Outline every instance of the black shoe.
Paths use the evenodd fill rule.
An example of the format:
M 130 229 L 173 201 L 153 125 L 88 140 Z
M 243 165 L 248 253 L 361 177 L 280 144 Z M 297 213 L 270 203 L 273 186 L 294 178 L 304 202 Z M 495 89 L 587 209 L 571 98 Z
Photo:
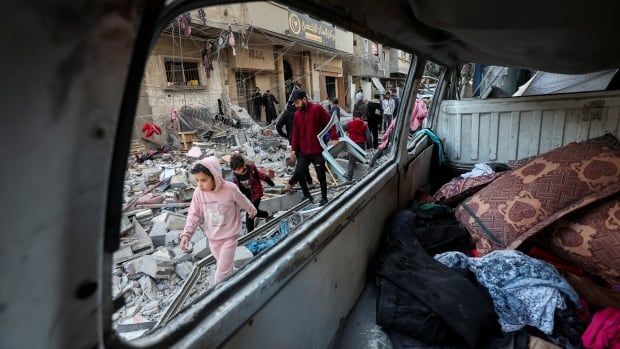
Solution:
M 311 204 L 314 204 L 315 202 L 313 197 L 311 196 L 303 196 L 305 197 L 301 200 L 303 201 L 307 199 Z
M 320 202 L 319 201 L 319 206 L 323 206 L 328 203 L 328 199 L 326 198 L 322 198 Z

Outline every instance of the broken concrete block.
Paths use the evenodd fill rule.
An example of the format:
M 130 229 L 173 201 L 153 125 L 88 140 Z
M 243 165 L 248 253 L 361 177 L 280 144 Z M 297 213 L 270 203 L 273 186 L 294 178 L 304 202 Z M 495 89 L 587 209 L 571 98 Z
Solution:
M 155 167 L 151 167 L 144 170 L 142 172 L 143 179 L 145 184 L 151 184 L 155 183 L 159 181 L 159 177 L 162 171 L 160 168 Z
M 180 238 L 180 234 L 184 231 L 180 230 L 169 231 L 165 236 L 165 245 L 168 246 L 174 246 L 179 244 Z
M 235 249 L 234 263 L 235 267 L 239 268 L 240 267 L 244 265 L 248 262 L 253 258 L 253 254 L 244 246 L 240 246 Z
M 139 279 L 139 282 L 144 295 L 149 299 L 153 301 L 158 301 L 161 296 L 161 295 L 154 280 L 150 278 L 152 277 L 147 276 L 143 276 L 143 277 Z
M 137 219 L 141 224 L 145 224 L 143 223 L 149 221 L 153 218 L 153 213 L 151 209 L 142 209 L 144 210 L 140 210 L 135 213 L 135 219 Z
M 155 257 L 160 257 L 164 259 L 165 260 L 171 260 L 173 256 L 167 248 L 163 247 L 160 247 L 151 255 Z
M 123 235 L 129 232 L 130 229 L 133 228 L 133 225 L 129 219 L 127 215 L 123 214 L 122 217 L 121 221 L 120 234 Z
M 186 217 L 170 214 L 166 219 L 166 226 L 169 231 L 182 230 L 184 229 L 186 221 Z
M 189 184 L 187 176 L 185 173 L 183 173 L 172 176 L 170 180 L 170 187 L 176 189 L 183 189 L 189 186 Z
M 166 279 L 170 278 L 174 270 L 174 264 L 171 259 L 166 259 L 162 257 L 150 255 L 151 256 L 144 256 L 142 262 L 140 266 L 140 271 L 145 274 L 157 279 Z
M 186 280 L 189 276 L 191 272 L 193 267 L 193 263 L 189 262 L 185 262 L 181 263 L 178 263 L 175 267 L 175 271 L 176 273 L 181 279 Z
M 118 250 L 113 253 L 113 260 L 115 264 L 119 264 L 124 262 L 133 258 L 134 254 L 132 251 L 131 246 L 126 246 Z
M 177 195 L 176 198 L 181 202 L 187 202 L 192 200 L 194 192 L 194 189 L 192 188 L 187 188 L 187 189 L 176 191 Z
M 181 263 L 187 261 L 192 261 L 194 256 L 190 253 L 181 250 L 180 246 L 176 246 L 171 249 L 174 255 L 173 260 L 176 263 Z
M 149 234 L 149 236 L 151 239 L 152 243 L 154 247 L 164 246 L 165 244 L 165 238 L 167 231 L 166 223 L 162 221 L 162 222 L 157 221 L 156 223 L 154 218 L 154 223 Z
M 209 244 L 208 243 L 208 239 L 205 238 L 196 243 L 193 248 L 192 254 L 196 259 L 200 259 L 204 258 L 210 254 Z

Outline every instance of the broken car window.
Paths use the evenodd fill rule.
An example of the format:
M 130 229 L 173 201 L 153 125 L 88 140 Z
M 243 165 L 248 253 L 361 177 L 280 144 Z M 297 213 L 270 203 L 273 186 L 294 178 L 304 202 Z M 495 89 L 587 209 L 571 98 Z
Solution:
M 394 153 L 381 153 L 398 112 L 406 77 L 414 56 L 371 40 L 371 49 L 365 48 L 366 38 L 269 1 L 202 8 L 180 14 L 159 34 L 147 61 L 138 104 L 126 173 L 120 247 L 113 255 L 113 298 L 125 302 L 113 315 L 113 328 L 126 340 L 138 338 L 161 326 L 206 292 L 229 280 L 236 271 L 295 232 L 297 227 L 319 210 L 330 209 L 330 203 L 378 168 L 369 166 L 372 159 L 391 160 Z M 434 89 L 433 75 L 430 71 L 425 93 Z M 283 29 L 275 32 L 272 23 L 281 23 Z M 309 118 L 317 122 L 300 125 Z

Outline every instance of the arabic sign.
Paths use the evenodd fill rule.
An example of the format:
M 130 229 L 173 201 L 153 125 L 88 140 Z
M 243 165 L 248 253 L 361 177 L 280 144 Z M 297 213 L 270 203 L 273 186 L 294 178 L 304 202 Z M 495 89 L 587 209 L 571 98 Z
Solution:
M 291 11 L 289 11 L 288 18 L 290 32 L 292 36 L 319 44 L 328 47 L 335 48 L 336 35 L 334 26 L 311 18 L 309 16 Z

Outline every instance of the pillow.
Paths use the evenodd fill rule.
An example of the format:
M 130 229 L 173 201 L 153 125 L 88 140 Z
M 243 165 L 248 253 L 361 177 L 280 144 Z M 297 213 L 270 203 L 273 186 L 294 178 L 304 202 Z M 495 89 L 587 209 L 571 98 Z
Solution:
M 470 196 L 474 194 L 500 176 L 503 173 L 492 173 L 471 178 L 459 179 L 453 180 L 443 185 L 433 196 L 433 201 L 444 203 L 447 205 L 453 206 Z
M 611 198 L 589 206 L 570 215 L 560 219 L 539 235 L 542 245 L 563 259 L 583 269 L 604 279 L 612 284 L 620 284 L 620 195 L 616 195 Z
M 532 160 L 522 167 L 505 174 L 460 204 L 456 211 L 456 217 L 468 230 L 476 242 L 477 247 L 482 254 L 499 249 L 515 249 L 525 240 L 539 232 L 560 218 L 574 211 L 620 191 L 620 150 L 613 149 L 618 140 L 610 134 L 584 143 L 572 143 L 539 156 Z

